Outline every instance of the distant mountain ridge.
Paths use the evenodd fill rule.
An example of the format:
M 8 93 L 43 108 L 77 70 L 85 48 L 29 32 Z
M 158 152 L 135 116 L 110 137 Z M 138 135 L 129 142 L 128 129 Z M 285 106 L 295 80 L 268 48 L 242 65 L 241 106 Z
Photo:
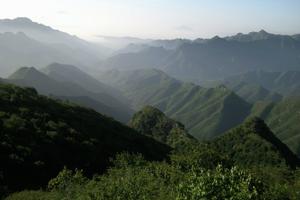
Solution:
M 91 43 L 72 35 L 35 22 L 27 18 L 17 18 L 15 19 L 4 19 L 0 20 L 0 50 L 2 57 L 0 54 L 0 72 L 1 76 L 6 76 L 21 66 L 41 66 L 43 67 L 54 62 L 66 63 L 76 65 L 82 67 L 86 70 L 91 71 L 95 70 L 94 65 L 97 63 L 111 52 L 108 48 L 105 48 L 98 44 Z
M 281 38 L 294 37 L 292 36 L 285 35 L 273 34 L 269 33 L 264 30 L 261 30 L 257 32 L 250 32 L 247 34 L 239 33 L 233 36 L 225 37 L 226 40 L 232 40 L 242 42 L 250 42 L 260 40 L 265 40 L 273 38 Z
M 60 62 L 72 63 L 77 62 L 73 57 L 74 56 L 69 55 L 65 52 L 61 52 L 50 46 L 30 38 L 23 33 L 12 33 L 6 32 L 8 33 L 0 33 L 0 73 L 2 77 L 5 77 L 12 73 L 16 70 L 22 66 L 44 66 L 49 64 L 55 61 Z
M 262 30 L 258 32 L 252 32 L 248 34 L 236 34 L 238 35 L 223 38 L 216 36 L 210 39 L 197 39 L 193 41 L 187 40 L 183 40 L 175 49 L 169 50 L 169 54 L 158 54 L 154 60 L 164 61 L 157 63 L 151 59 L 149 60 L 150 54 L 145 54 L 147 48 L 142 50 L 129 53 L 116 55 L 111 57 L 100 66 L 106 69 L 116 68 L 120 70 L 129 69 L 128 66 L 134 66 L 134 69 L 140 69 L 152 67 L 163 71 L 181 80 L 195 81 L 214 80 L 225 78 L 237 74 L 255 70 L 278 71 L 289 71 L 293 70 L 300 71 L 299 65 L 300 61 L 299 55 L 300 51 L 300 41 L 296 39 L 296 36 L 282 35 L 275 35 Z M 134 60 L 140 60 L 136 66 Z M 174 45 L 177 43 L 173 41 Z M 162 43 L 160 46 L 163 47 Z
M 25 17 L 18 17 L 20 18 L 10 19 L 6 19 L 0 20 L 0 32 L 10 32 L 15 33 L 22 32 L 31 38 L 44 43 L 55 44 L 65 44 L 70 46 L 68 47 L 79 48 L 84 48 L 85 46 L 85 49 L 90 48 L 89 50 L 92 52 L 92 48 L 94 44 L 88 42 L 73 35 L 54 29 L 49 26 L 44 25 L 36 22 L 34 22 L 30 19 Z M 95 45 L 94 48 L 96 47 Z

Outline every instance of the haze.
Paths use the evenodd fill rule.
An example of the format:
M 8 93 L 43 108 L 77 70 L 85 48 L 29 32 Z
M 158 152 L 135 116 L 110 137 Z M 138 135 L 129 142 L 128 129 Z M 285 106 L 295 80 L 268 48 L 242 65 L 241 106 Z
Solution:
M 28 0 L 24 1 L 14 0 L 2 0 L 0 10 L 0 18 L 14 18 L 22 16 L 30 18 L 34 21 L 36 21 L 89 40 L 94 40 L 97 35 L 114 36 L 118 37 L 125 36 L 130 36 L 144 38 L 186 38 L 209 37 L 216 35 L 224 36 L 242 32 L 246 33 L 250 31 L 264 29 L 270 32 L 285 34 L 294 34 L 300 32 L 300 14 L 299 10 L 300 6 L 300 1 L 294 0 L 254 0 L 250 1 L 234 0 L 221 1 L 215 0 L 203 1 L 205 0 L 163 0 L 112 0 L 108 1 L 100 0 Z

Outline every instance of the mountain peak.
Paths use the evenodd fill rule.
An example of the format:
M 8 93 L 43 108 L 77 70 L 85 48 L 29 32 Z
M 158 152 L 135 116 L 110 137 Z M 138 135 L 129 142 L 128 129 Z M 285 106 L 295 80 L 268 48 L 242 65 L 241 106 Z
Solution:
M 263 29 L 262 29 L 258 32 L 261 34 L 270 34 L 268 32 Z
M 145 106 L 143 109 L 134 114 L 129 124 L 133 128 L 142 134 L 149 136 L 159 141 L 169 145 L 172 147 L 177 147 L 185 144 L 196 140 L 190 135 L 186 131 L 183 124 L 167 117 L 163 112 L 156 108 L 151 106 Z
M 33 22 L 30 18 L 24 17 L 18 17 L 12 20 L 13 21 L 18 22 L 29 23 L 33 23 Z
M 215 142 L 219 149 L 230 155 L 233 155 L 235 162 L 247 165 L 251 164 L 262 165 L 281 165 L 285 164 L 293 168 L 300 165 L 300 162 L 296 155 L 283 143 L 273 134 L 263 120 L 256 117 L 247 119 L 242 125 L 232 129 L 217 139 Z
M 43 70 L 51 72 L 52 71 L 57 71 L 66 70 L 70 71 L 68 70 L 77 71 L 81 71 L 80 69 L 75 66 L 67 64 L 63 64 L 55 62 L 53 63 L 52 63 L 47 66 Z
M 218 43 L 216 44 L 221 43 L 222 43 L 227 40 L 225 40 L 225 39 L 220 37 L 217 35 L 215 36 L 209 40 L 207 40 L 211 43 Z
M 39 77 L 44 78 L 48 78 L 48 77 L 39 71 L 34 67 L 22 67 L 20 68 L 8 77 L 10 79 L 26 79 L 30 77 L 35 78 L 33 77 L 37 78 Z
M 35 36 L 37 35 L 31 35 L 33 34 L 29 31 L 32 30 L 44 31 L 49 32 L 56 31 L 58 30 L 55 30 L 50 27 L 40 23 L 33 21 L 29 18 L 25 17 L 17 17 L 19 18 L 12 19 L 8 19 L 0 20 L 0 28 L 4 30 L 1 31 L 10 32 L 24 32 L 24 33 L 32 38 L 36 39 Z

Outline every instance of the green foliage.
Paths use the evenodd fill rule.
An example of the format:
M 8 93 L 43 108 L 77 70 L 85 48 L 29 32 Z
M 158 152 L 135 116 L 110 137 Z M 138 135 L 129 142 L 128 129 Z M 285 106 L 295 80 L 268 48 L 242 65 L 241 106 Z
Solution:
M 88 199 L 99 200 L 116 199 L 123 200 L 127 199 L 132 200 L 140 199 L 145 200 L 150 200 L 154 199 L 163 200 L 176 199 L 180 200 L 207 199 L 220 199 L 243 200 L 251 199 L 280 200 L 284 199 L 291 200 L 295 200 L 299 199 L 299 186 L 300 182 L 299 170 L 293 171 L 287 168 L 280 168 L 276 167 L 268 168 L 258 166 L 250 170 L 228 165 L 223 158 L 204 158 L 209 155 L 204 153 L 198 156 L 199 159 L 214 160 L 215 166 L 209 165 L 205 162 L 195 162 L 196 154 L 204 151 L 211 152 L 210 146 L 205 145 L 199 145 L 197 152 L 187 148 L 180 152 L 174 152 L 172 157 L 171 162 L 150 162 L 145 160 L 141 154 L 136 155 L 127 153 L 118 154 L 113 161 L 114 167 L 110 168 L 104 175 L 97 175 L 90 179 L 85 178 L 79 170 L 72 171 L 65 168 L 57 176 L 49 182 L 47 191 L 25 191 L 11 195 L 6 199 L 13 200 L 58 199 Z M 178 161 L 176 154 L 182 155 Z M 194 153 L 191 158 L 188 157 Z
M 241 166 L 254 166 L 258 165 L 265 166 L 274 166 L 283 167 L 288 166 L 294 168 L 300 164 L 299 160 L 295 154 L 283 143 L 273 134 L 262 120 L 258 118 L 251 118 L 241 125 L 229 131 L 212 142 L 211 145 L 216 148 L 220 152 L 222 152 L 227 155 L 237 164 Z
M 288 97 L 277 103 L 267 102 L 258 102 L 253 106 L 251 114 L 252 115 L 258 116 L 265 120 L 265 121 L 279 139 L 280 139 L 291 148 L 291 150 L 299 156 L 300 154 L 300 132 L 299 134 L 300 126 L 299 120 L 300 104 L 300 97 Z
M 259 194 L 259 189 L 261 186 L 260 182 L 258 181 L 245 171 L 241 170 L 236 167 L 229 169 L 224 168 L 220 165 L 214 170 L 204 170 L 198 169 L 191 172 L 187 174 L 183 183 L 179 184 L 178 189 L 178 195 L 176 199 L 181 200 L 188 200 L 209 199 L 214 200 L 223 199 L 242 200 L 261 199 Z
M 217 151 L 209 145 L 204 143 L 200 144 L 199 143 L 195 143 L 189 145 L 184 148 L 178 149 L 172 154 L 171 153 L 170 158 L 172 166 L 184 172 L 189 172 L 190 169 L 194 169 L 194 168 L 198 169 L 201 168 L 208 169 L 212 169 L 216 168 L 220 164 L 225 167 L 231 167 L 233 164 L 231 160 L 224 154 L 221 153 Z
M 102 173 L 110 165 L 109 158 L 114 157 L 117 153 L 125 151 L 133 153 L 141 153 L 149 160 L 164 159 L 171 148 L 152 139 L 138 133 L 132 129 L 112 119 L 102 115 L 92 110 L 70 104 L 66 102 L 58 101 L 37 94 L 35 90 L 31 88 L 21 88 L 16 86 L 0 84 L 0 172 L 2 172 L 2 181 L 4 186 L 8 186 L 8 190 L 14 190 L 35 188 L 43 186 L 65 166 L 71 169 L 82 169 L 89 175 L 96 173 Z
M 171 119 L 166 116 L 166 115 L 156 108 L 149 106 L 143 107 L 143 109 L 136 113 L 134 115 L 128 125 L 141 133 L 151 137 L 170 146 L 179 148 L 184 145 L 188 145 L 191 143 L 197 141 L 183 128 L 185 127 L 181 123 Z
M 49 192 L 38 190 L 40 191 L 24 191 L 17 193 L 15 193 L 6 198 L 6 200 L 59 200 L 63 199 L 63 197 L 60 193 L 56 192 Z
M 61 199 L 82 199 L 105 200 L 109 199 L 130 200 L 140 199 L 144 200 L 195 199 L 234 199 L 239 200 L 254 199 L 277 200 L 285 199 L 290 200 L 298 200 L 300 182 L 299 169 L 294 170 L 299 163 L 297 157 L 279 140 L 275 137 L 262 120 L 255 118 L 249 120 L 213 141 L 206 143 L 200 143 L 194 140 L 185 145 L 175 148 L 169 157 L 164 156 L 169 152 L 170 148 L 96 112 L 63 102 L 55 101 L 39 95 L 32 89 L 22 89 L 18 87 L 6 85 L 0 85 L 0 100 L 3 106 L 0 111 L 1 130 L 0 141 L 1 158 L 0 180 L 10 187 L 0 189 L 6 193 L 16 188 L 39 188 L 44 186 L 46 181 L 52 178 L 48 183 L 48 188 L 32 191 L 27 190 L 9 195 L 6 199 L 12 200 Z M 169 130 L 181 124 L 166 118 L 161 112 L 149 107 L 148 111 L 137 116 L 133 123 L 153 137 L 161 134 L 168 137 L 172 136 L 175 142 L 182 137 L 173 137 Z M 162 162 L 148 160 L 166 158 Z M 127 151 L 127 153 L 117 154 L 122 151 Z M 111 156 L 115 160 L 108 160 Z M 162 140 L 167 142 L 171 140 Z
M 84 184 L 87 180 L 83 175 L 83 174 L 82 170 L 77 170 L 77 168 L 73 174 L 73 171 L 69 170 L 66 168 L 65 168 L 61 171 L 60 171 L 58 175 L 54 178 L 49 181 L 48 185 L 48 189 L 53 190 L 53 189 L 60 190 L 65 190 L 68 186 L 73 185 L 79 185 Z
M 169 163 L 163 162 L 151 162 L 147 161 L 140 155 L 135 155 L 126 153 L 117 155 L 114 161 L 115 166 L 111 168 L 104 174 L 100 176 L 94 176 L 91 180 L 83 177 L 81 171 L 74 171 L 63 169 L 56 178 L 52 179 L 49 183 L 48 191 L 26 191 L 10 195 L 7 200 L 36 199 L 73 199 L 85 199 L 102 200 L 113 199 L 126 200 L 124 199 L 134 200 L 138 199 L 147 200 L 155 199 L 162 200 L 176 199 L 180 200 L 207 199 L 228 199 L 237 200 L 258 199 L 273 200 L 286 199 L 297 200 L 299 196 L 299 175 L 298 171 L 288 171 L 292 174 L 289 178 L 285 177 L 283 172 L 278 171 L 279 167 L 269 171 L 264 168 L 259 168 L 253 171 L 234 166 L 229 168 L 219 164 L 214 167 L 206 168 L 205 165 L 186 160 L 187 168 L 180 168 L 173 162 Z M 257 174 L 262 171 L 268 175 L 261 176 Z M 277 170 L 278 177 L 272 175 Z M 188 150 L 186 150 L 186 157 L 188 157 Z M 208 147 L 202 146 L 203 150 Z M 271 180 L 268 176 L 273 176 Z M 281 181 L 286 182 L 283 185 Z

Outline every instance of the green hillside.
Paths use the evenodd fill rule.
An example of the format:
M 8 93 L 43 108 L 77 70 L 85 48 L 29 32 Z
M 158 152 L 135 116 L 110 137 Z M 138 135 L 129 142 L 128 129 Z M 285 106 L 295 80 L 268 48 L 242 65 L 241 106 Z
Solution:
M 212 142 L 212 146 L 217 148 L 221 152 L 228 155 L 237 165 L 248 166 L 276 166 L 278 167 L 286 165 L 295 168 L 296 166 L 300 166 L 300 161 L 294 153 L 272 133 L 262 119 L 256 118 L 251 118 L 241 125 L 237 127 L 232 129 Z
M 256 84 L 252 84 L 243 82 L 236 83 L 232 82 L 226 82 L 222 84 L 224 84 L 238 95 L 244 99 L 251 103 L 256 103 L 254 102 L 262 100 L 273 101 L 278 101 L 282 99 L 282 96 L 275 92 L 272 92 L 266 89 L 261 86 Z
M 258 70 L 259 71 L 251 71 L 233 76 L 229 77 L 224 80 L 227 83 L 232 85 L 236 85 L 241 83 L 254 84 L 259 85 L 273 92 L 275 92 L 285 96 L 300 96 L 300 71 L 286 71 L 280 72 Z
M 241 123 L 246 117 L 250 111 L 251 105 L 246 102 L 231 91 L 222 86 L 208 89 L 189 83 L 185 83 L 177 80 L 158 70 L 149 69 L 151 70 L 111 71 L 103 74 L 99 79 L 123 91 L 125 96 L 131 101 L 134 108 L 139 109 L 146 105 L 151 105 L 163 111 L 167 116 L 183 123 L 192 135 L 198 139 L 211 139 L 231 128 Z
M 149 159 L 163 159 L 171 148 L 150 138 L 140 134 L 128 127 L 95 111 L 60 101 L 53 100 L 47 97 L 38 95 L 35 89 L 29 88 L 25 89 L 12 85 L 0 84 L 0 159 L 1 185 L 8 186 L 8 190 L 16 190 L 28 188 L 38 188 L 43 186 L 65 166 L 72 169 L 78 168 L 84 169 L 87 175 L 103 172 L 108 166 L 110 157 L 114 157 L 116 153 L 125 151 L 135 153 L 140 153 Z
M 121 92 L 116 89 L 109 86 L 97 80 L 88 74 L 78 68 L 78 67 L 71 65 L 57 63 L 53 63 L 40 70 L 42 71 L 41 72 L 45 73 L 47 76 L 59 82 L 68 82 L 76 84 L 85 89 L 91 92 L 96 93 L 105 93 L 111 96 L 124 101 L 125 102 L 126 101 L 123 96 L 122 98 Z
M 183 145 L 188 145 L 192 142 L 196 142 L 196 140 L 185 130 L 184 125 L 176 121 L 169 118 L 162 112 L 156 108 L 150 106 L 146 106 L 141 110 L 134 114 L 132 118 L 129 123 L 129 126 L 141 133 L 157 140 L 170 146 L 179 148 Z
M 59 81 L 37 70 L 33 67 L 23 67 L 18 70 L 11 75 L 7 80 L 7 82 L 15 84 L 22 86 L 34 87 L 40 94 L 55 96 L 63 99 L 67 99 L 71 101 L 76 100 L 73 102 L 86 106 L 90 107 L 102 113 L 115 118 L 123 122 L 128 122 L 133 112 L 129 107 L 123 104 L 125 103 L 118 101 L 123 99 L 114 97 L 113 89 L 111 95 L 108 91 L 110 87 L 106 86 L 95 80 L 91 77 L 85 74 L 71 65 L 71 69 L 64 73 L 68 73 L 71 77 L 73 73 L 75 78 L 79 79 L 76 81 L 71 81 L 70 78 L 61 78 Z M 98 89 L 94 91 L 90 91 L 92 90 L 88 87 L 97 87 L 98 84 Z M 65 76 L 62 72 L 60 76 Z M 77 73 L 72 72 L 77 70 Z M 62 69 L 56 73 L 64 70 Z M 79 81 L 82 84 L 78 84 Z M 91 103 L 92 100 L 95 103 Z M 54 69 L 52 71 L 54 74 Z
M 258 116 L 265 120 L 265 121 L 277 137 L 285 143 L 300 157 L 300 125 L 299 121 L 300 117 L 300 98 L 296 97 L 289 97 L 291 98 L 286 98 L 281 101 L 277 103 L 267 102 L 258 102 L 254 105 L 252 109 L 251 116 Z
M 233 79 L 227 78 L 229 79 L 214 81 L 197 81 L 198 84 L 204 87 L 211 88 L 215 87 L 219 85 L 224 85 L 228 88 L 233 91 L 239 96 L 245 100 L 250 103 L 254 103 L 258 101 L 273 101 L 275 102 L 281 100 L 283 97 L 279 93 L 271 91 L 265 88 L 260 85 L 259 84 L 241 81 L 236 81 Z
M 174 199 L 181 200 L 215 199 L 252 200 L 298 200 L 300 196 L 299 191 L 300 181 L 299 177 L 300 171 L 292 168 L 300 163 L 295 155 L 271 133 L 262 120 L 255 118 L 235 128 L 208 144 L 194 143 L 172 152 L 168 160 L 161 162 L 148 162 L 140 155 L 134 155 L 126 153 L 117 155 L 113 162 L 113 166 L 103 175 L 97 175 L 92 178 L 86 178 L 81 170 L 72 171 L 65 168 L 54 178 L 48 184 L 47 188 L 33 191 L 22 191 L 10 195 L 5 199 L 10 200 L 39 199 L 93 199 L 97 200 L 118 199 L 124 199 L 135 200 L 140 199 L 149 200 L 153 199 L 164 200 Z M 158 110 L 146 106 L 145 111 L 155 112 L 155 116 L 158 116 Z

